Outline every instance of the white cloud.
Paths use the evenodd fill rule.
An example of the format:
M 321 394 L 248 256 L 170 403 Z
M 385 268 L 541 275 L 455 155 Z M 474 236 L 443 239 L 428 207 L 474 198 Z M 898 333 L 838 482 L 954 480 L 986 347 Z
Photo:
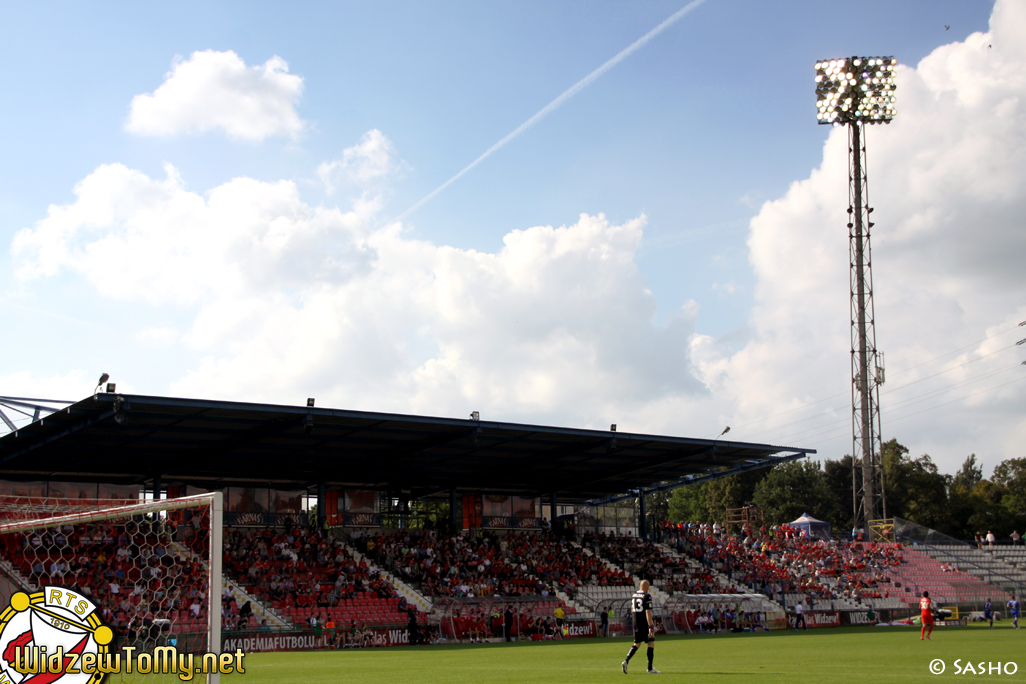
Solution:
M 277 55 L 258 66 L 248 67 L 235 52 L 195 51 L 188 59 L 175 61 L 164 81 L 153 93 L 136 95 L 132 100 L 126 130 L 139 135 L 166 136 L 184 133 L 199 133 L 215 129 L 223 130 L 231 139 L 262 140 L 271 136 L 297 137 L 306 126 L 294 108 L 303 90 L 303 78 L 288 72 L 288 64 Z
M 641 241 L 644 217 L 615 226 L 602 216 L 583 215 L 572 227 L 541 226 L 511 232 L 498 253 L 463 250 L 408 239 L 397 224 L 371 231 L 356 214 L 309 207 L 300 200 L 294 184 L 235 179 L 201 196 L 186 190 L 173 167 L 159 180 L 117 164 L 100 167 L 78 185 L 74 204 L 51 208 L 48 217 L 17 235 L 12 249 L 23 281 L 67 271 L 80 275 L 108 298 L 184 307 L 196 313 L 191 328 L 182 333 L 182 343 L 206 359 L 172 386 L 170 391 L 245 400 L 317 396 L 329 405 L 461 415 L 475 408 L 487 416 L 546 418 L 556 412 L 575 424 L 613 423 L 625 403 L 643 405 L 671 397 L 690 397 L 705 391 L 691 373 L 686 352 L 697 310 L 689 305 L 664 328 L 653 324 L 657 305 L 633 259 Z M 168 330 L 144 330 L 148 342 L 168 340 Z
M 757 285 L 745 344 L 693 334 L 700 307 L 689 301 L 664 327 L 654 324 L 656 304 L 635 261 L 646 217 L 615 225 L 602 216 L 583 215 L 570 227 L 538 226 L 511 232 L 494 254 L 434 245 L 407 237 L 399 224 L 373 229 L 362 218 L 380 206 L 380 194 L 364 195 L 358 212 L 307 206 L 292 183 L 235 179 L 202 195 L 186 190 L 173 167 L 159 180 L 117 164 L 99 167 L 76 187 L 76 200 L 16 236 L 12 250 L 23 282 L 71 271 L 107 297 L 180 307 L 193 317 L 178 343 L 204 359 L 155 392 L 295 403 L 314 395 L 320 405 L 458 416 L 477 410 L 486 418 L 578 425 L 714 437 L 728 424 L 733 438 L 813 447 L 834 459 L 850 449 L 847 203 L 847 141 L 838 128 L 824 145 L 823 164 L 777 200 L 765 203 L 751 223 L 748 247 Z M 1026 395 L 1016 323 L 1026 319 L 1026 281 L 1021 277 L 1026 238 L 1021 226 L 1026 202 L 1026 4 L 998 0 L 989 32 L 938 49 L 915 67 L 901 67 L 898 119 L 868 132 L 878 342 L 889 360 L 883 423 L 885 438 L 897 437 L 917 454 L 929 451 L 949 473 L 973 450 L 989 466 L 1020 453 L 1026 434 Z M 385 136 L 373 130 L 335 161 L 322 166 L 325 183 L 354 185 L 358 193 L 390 176 L 399 157 Z
M 1026 382 L 997 386 L 1024 377 L 1015 348 L 983 358 L 989 351 L 1012 344 L 1023 329 L 1007 330 L 1026 318 L 1026 281 L 1022 277 L 1026 238 L 1021 223 L 1026 207 L 1026 5 L 998 0 L 988 34 L 976 33 L 961 42 L 940 47 L 914 68 L 902 67 L 899 73 L 899 113 L 892 125 L 867 129 L 870 197 L 874 207 L 873 260 L 878 345 L 887 355 L 888 380 L 882 400 L 884 439 L 896 437 L 917 453 L 930 452 L 951 473 L 972 450 L 991 466 L 1004 458 L 1022 455 L 1019 446 L 1026 437 Z M 827 457 L 850 452 L 848 279 L 846 130 L 834 129 L 825 145 L 823 165 L 777 200 L 766 204 L 750 224 L 750 259 L 759 283 L 751 319 L 755 339 L 738 354 L 717 353 L 713 340 L 699 339 L 704 376 L 717 396 L 735 397 L 727 421 L 752 424 L 732 435 L 821 447 Z M 838 392 L 841 396 L 805 409 L 764 419 Z M 901 372 L 967 344 L 966 352 Z M 953 389 L 951 385 L 990 373 L 995 374 Z M 1001 331 L 1009 331 L 981 345 L 977 340 Z M 951 368 L 932 380 L 924 377 Z
M 48 216 L 31 229 L 22 229 L 14 238 L 12 251 L 18 263 L 18 276 L 25 280 L 66 270 L 80 274 L 104 295 L 116 300 L 141 300 L 155 305 L 169 303 L 185 307 L 215 297 L 244 297 L 297 287 L 312 281 L 327 286 L 366 268 L 372 255 L 362 245 L 362 224 L 354 214 L 343 214 L 336 209 L 310 208 L 301 201 L 295 184 L 287 181 L 268 183 L 240 177 L 212 190 L 205 198 L 185 189 L 176 170 L 168 164 L 166 179 L 158 180 L 119 164 L 100 166 L 75 187 L 76 203 L 65 206 L 50 206 Z
M 0 376 L 0 387 L 4 396 L 13 397 L 44 398 L 67 401 L 74 401 L 91 393 L 96 384 L 97 376 L 81 370 L 73 370 L 66 373 L 44 377 L 25 370 Z M 26 407 L 13 408 L 9 407 L 0 407 L 6 418 L 14 424 L 15 428 L 19 428 L 32 422 L 34 411 Z M 0 421 L 0 435 L 7 433 L 9 428 L 5 421 Z M 60 404 L 47 403 L 43 405 L 59 408 Z
M 171 346 L 180 340 L 181 334 L 175 326 L 169 325 L 162 325 L 148 327 L 141 330 L 135 336 L 138 341 L 155 346 Z
M 725 283 L 714 282 L 712 286 L 712 290 L 734 295 L 739 289 L 735 281 L 731 280 Z
M 377 185 L 403 171 L 408 166 L 399 158 L 392 142 L 379 130 L 373 129 L 364 134 L 358 144 L 345 149 L 340 158 L 318 165 L 317 174 L 330 194 L 341 184 L 350 184 L 364 187 Z
M 61 400 L 73 401 L 82 396 L 91 393 L 96 384 L 96 374 L 91 372 L 87 374 L 84 370 L 73 370 L 66 373 L 43 377 L 28 371 L 19 371 L 0 377 L 0 387 L 4 387 L 4 396 L 39 397 L 46 397 Z

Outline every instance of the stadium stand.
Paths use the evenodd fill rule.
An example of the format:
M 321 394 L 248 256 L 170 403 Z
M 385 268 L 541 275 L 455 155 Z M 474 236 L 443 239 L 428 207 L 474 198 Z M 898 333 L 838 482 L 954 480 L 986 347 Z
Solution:
M 447 536 L 413 530 L 367 536 L 354 540 L 354 545 L 384 567 L 394 570 L 396 575 L 426 596 L 438 597 L 451 596 L 475 597 L 502 595 L 553 595 L 558 589 L 570 592 L 588 582 L 604 585 L 634 585 L 626 573 L 613 571 L 594 556 L 577 553 L 574 546 L 545 532 L 513 532 L 502 536 L 485 532 L 476 537 L 460 535 Z
M 798 530 L 783 526 L 755 531 L 746 526 L 739 535 L 730 535 L 707 524 L 665 525 L 661 527 L 662 536 L 670 545 L 654 545 L 638 540 L 617 540 L 600 545 L 600 551 L 627 562 L 630 557 L 642 559 L 635 567 L 651 576 L 670 593 L 701 594 L 755 592 L 775 598 L 787 606 L 802 601 L 808 606 L 825 609 L 888 608 L 908 607 L 908 590 L 895 591 L 894 580 L 889 570 L 902 565 L 903 548 L 899 545 L 811 539 L 802 536 Z
M 106 388 L 0 436 L 1 483 L 9 496 L 105 499 L 111 487 L 132 502 L 214 495 L 225 528 L 221 569 L 226 591 L 203 602 L 201 581 L 221 564 L 194 557 L 200 548 L 185 528 L 160 543 L 145 541 L 138 548 L 141 574 L 169 563 L 185 593 L 164 592 L 167 574 L 143 588 L 139 605 L 168 611 L 175 629 L 200 629 L 207 617 L 209 636 L 216 636 L 220 614 L 225 631 L 278 626 L 355 622 L 389 628 L 350 631 L 345 640 L 397 643 L 390 625 L 410 618 L 401 608 L 428 609 L 442 601 L 465 601 L 496 593 L 524 605 L 531 603 L 523 629 L 541 628 L 557 608 L 579 618 L 591 615 L 577 599 L 585 586 L 632 590 L 635 581 L 625 569 L 544 529 L 544 506 L 552 519 L 558 506 L 600 507 L 609 499 L 659 482 L 725 474 L 721 469 L 773 465 L 802 458 L 815 450 L 718 440 L 716 463 L 709 466 L 711 440 L 483 421 L 476 412 L 468 419 L 364 412 L 316 406 L 312 397 L 303 407 L 117 393 L 112 382 Z M 449 501 L 446 527 L 471 530 L 439 538 L 388 530 L 426 522 L 408 504 L 419 501 L 442 507 Z M 80 569 L 58 560 L 56 570 L 29 561 L 19 582 Z M 119 582 L 103 573 L 92 579 L 94 595 L 109 594 Z M 22 549 L 6 549 L 11 576 L 28 561 Z M 355 529 L 382 528 L 372 536 L 352 534 Z M 312 520 L 304 514 L 314 497 L 318 503 Z M 630 523 L 636 532 L 644 529 L 644 519 Z M 159 566 L 149 566 L 149 556 L 160 556 Z M 50 480 L 57 473 L 69 481 Z
M 988 547 L 985 549 L 988 554 L 1004 563 L 1003 569 L 1007 570 L 1011 578 L 1019 580 L 1022 583 L 1026 584 L 1026 547 L 1019 545 L 1017 546 L 1002 546 Z
M 225 631 L 257 628 L 266 620 L 272 627 L 340 625 L 331 638 L 338 648 L 371 645 L 369 628 L 407 624 L 410 617 L 439 631 L 428 639 L 467 641 L 504 638 L 503 611 L 512 602 L 515 612 L 510 637 L 554 638 L 554 612 L 560 607 L 568 617 L 591 617 L 613 606 L 625 618 L 625 604 L 642 577 L 653 581 L 657 607 L 665 608 L 672 628 L 693 631 L 766 625 L 767 613 L 783 610 L 761 596 L 789 606 L 803 600 L 811 610 L 914 609 L 924 588 L 944 604 L 1006 602 L 1008 594 L 930 554 L 926 546 L 808 539 L 787 526 L 729 534 L 698 523 L 662 528 L 662 543 L 614 534 L 584 534 L 579 545 L 545 531 L 499 533 L 487 530 L 448 535 L 426 530 L 356 533 L 347 540 L 306 528 L 226 528 L 223 542 L 226 585 L 221 607 Z M 27 589 L 46 584 L 74 584 L 97 600 L 106 621 L 131 639 L 143 637 L 156 621 L 169 619 L 168 635 L 203 632 L 206 622 L 206 584 L 199 524 L 180 524 L 170 517 L 158 530 L 137 522 L 89 523 L 45 533 L 17 533 L 4 536 L 0 564 Z M 1021 573 L 1012 563 L 1026 561 L 1026 549 L 969 549 L 968 555 L 983 568 L 986 560 Z M 720 611 L 696 608 L 703 597 Z M 719 628 L 708 621 L 713 613 L 723 618 Z
M 918 596 L 924 590 L 928 590 L 935 601 L 942 603 L 982 603 L 989 599 L 1003 603 L 1008 600 L 1008 594 L 1003 590 L 957 568 L 945 569 L 947 563 L 943 563 L 930 555 L 913 547 L 905 547 L 904 552 L 905 564 L 889 568 L 889 575 L 895 583 L 901 585 L 899 598 L 911 605 L 918 600 Z
M 923 545 L 919 548 L 942 564 L 951 565 L 986 582 L 1008 590 L 1013 590 L 1026 585 L 1026 573 L 1009 560 L 1018 556 L 1022 562 L 1026 562 L 1026 551 L 1018 551 L 1015 547 L 989 546 L 985 545 L 979 548 L 966 544 Z
M 379 568 L 363 559 L 357 559 L 340 539 L 332 539 L 304 528 L 278 529 L 261 529 L 229 530 L 224 537 L 225 573 L 249 593 L 270 606 L 293 624 L 357 623 L 373 625 L 406 624 L 409 608 L 418 609 L 397 591 L 381 574 Z M 236 608 L 231 606 L 232 615 L 237 615 Z
M 440 535 L 433 531 L 404 530 L 388 534 L 361 535 L 351 540 L 358 553 L 365 552 L 374 562 L 391 571 L 398 580 L 409 585 L 431 602 L 446 598 L 470 599 L 479 598 L 510 597 L 547 599 L 540 601 L 517 601 L 522 619 L 535 621 L 549 618 L 558 605 L 568 617 L 594 617 L 586 602 L 578 602 L 575 597 L 587 586 L 625 587 L 629 594 L 634 591 L 634 582 L 627 573 L 580 547 L 547 531 L 498 533 L 484 531 L 479 535 Z M 456 608 L 447 608 L 450 614 Z

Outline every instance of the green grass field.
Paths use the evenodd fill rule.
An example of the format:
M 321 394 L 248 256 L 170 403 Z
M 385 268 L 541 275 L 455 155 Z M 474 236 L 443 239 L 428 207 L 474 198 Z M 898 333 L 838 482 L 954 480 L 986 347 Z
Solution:
M 731 683 L 748 681 L 769 682 L 925 682 L 964 678 L 955 674 L 955 662 L 1017 663 L 1018 671 L 1015 675 L 981 675 L 1001 681 L 1026 681 L 1026 630 L 1012 630 L 1006 622 L 993 630 L 978 626 L 937 628 L 931 641 L 920 641 L 918 629 L 900 627 L 824 628 L 804 632 L 782 631 L 759 634 L 665 636 L 656 643 L 655 667 L 672 681 Z M 558 642 L 382 648 L 359 650 L 271 653 L 257 653 L 245 656 L 246 673 L 222 677 L 229 684 L 264 684 L 292 682 L 326 683 L 355 682 L 370 684 L 507 684 L 624 682 L 620 665 L 630 645 L 626 639 L 582 639 Z M 629 677 L 647 677 L 645 652 L 641 651 L 632 659 Z M 938 658 L 945 661 L 946 671 L 940 675 L 930 674 L 930 662 Z

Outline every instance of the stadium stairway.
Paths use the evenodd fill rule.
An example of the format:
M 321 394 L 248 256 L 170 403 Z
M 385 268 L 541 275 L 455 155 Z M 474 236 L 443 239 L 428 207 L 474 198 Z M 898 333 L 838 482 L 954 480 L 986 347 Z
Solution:
M 650 588 L 650 594 L 652 595 L 655 605 L 661 607 L 669 600 L 670 595 L 664 590 L 653 584 Z M 632 578 L 634 581 L 636 587 L 640 587 L 641 578 L 634 576 Z
M 599 589 L 617 589 L 623 591 L 601 592 L 601 600 L 612 598 L 629 598 L 640 586 L 641 578 L 631 575 L 634 587 L 595 587 L 583 586 L 577 591 Z M 656 605 L 661 607 L 669 597 L 665 591 L 653 585 L 650 592 Z M 608 570 L 619 573 L 625 573 L 624 569 L 598 554 L 599 559 Z M 572 541 L 572 545 L 585 554 L 591 556 L 596 555 L 593 551 Z M 595 598 L 589 595 L 589 599 Z
M 245 591 L 239 584 L 223 574 L 222 579 L 223 585 L 231 594 L 240 608 L 245 602 L 249 602 L 258 621 L 266 620 L 271 627 L 292 628 L 292 623 L 281 616 L 274 610 L 259 599 Z M 209 566 L 200 556 L 179 542 L 172 542 L 169 546 L 170 550 L 182 560 L 190 560 L 200 563 L 205 569 Z
M 556 590 L 555 594 L 564 604 L 567 608 L 566 613 L 579 615 L 589 619 L 594 619 L 596 616 L 595 612 L 580 602 L 572 598 L 565 592 L 561 590 Z
M 583 586 L 578 590 L 579 594 L 584 593 L 588 602 L 597 605 L 602 600 L 628 598 L 638 589 L 643 578 L 631 574 L 634 587 L 605 587 Z M 655 607 L 660 608 L 669 600 L 670 596 L 665 590 L 654 584 L 649 588 Z M 624 572 L 624 569 L 600 555 L 598 557 L 603 563 L 606 568 L 613 572 Z M 667 546 L 660 544 L 655 545 L 672 558 L 686 565 L 686 560 L 681 558 Z M 576 548 L 589 556 L 594 555 L 593 551 L 576 543 L 572 543 Z
M 715 579 L 718 585 L 726 592 L 732 584 L 730 580 L 719 570 L 712 566 L 705 566 L 693 558 L 687 556 L 683 556 L 671 547 L 665 544 L 659 543 L 655 545 L 669 557 L 677 561 L 683 566 L 691 570 L 699 570 L 710 573 Z
M 672 546 L 661 543 L 655 545 L 669 557 L 677 561 L 683 566 L 692 570 L 700 570 L 711 574 L 722 589 L 727 592 L 733 583 L 719 570 L 711 566 L 705 566 L 692 557 L 680 555 Z M 763 609 L 767 614 L 780 612 L 784 610 L 777 601 L 763 595 Z M 754 593 L 759 593 L 755 588 L 745 589 Z M 737 586 L 744 586 L 738 583 Z
M 599 560 L 602 562 L 605 568 L 613 572 L 621 573 L 625 572 L 621 567 L 613 563 L 600 555 L 598 555 Z M 590 549 L 581 545 L 576 542 L 571 542 L 571 545 L 575 547 L 578 550 L 589 556 L 595 556 L 597 555 Z
M 247 600 L 253 609 L 258 621 L 267 620 L 269 626 L 287 628 L 291 627 L 292 623 L 281 616 L 273 609 L 269 607 L 256 597 L 246 592 L 243 588 L 228 577 L 223 578 L 225 587 L 230 591 L 238 606 L 242 607 Z
M 30 582 L 28 578 L 23 575 L 17 567 L 7 559 L 0 559 L 0 596 L 8 598 L 18 591 L 23 591 L 30 594 L 39 589 L 36 585 Z
M 432 601 L 402 581 L 394 575 L 383 568 L 379 568 L 380 576 L 386 581 L 391 584 L 398 594 L 406 598 L 408 604 L 415 605 L 419 611 L 426 613 L 430 613 L 433 605 Z M 343 541 L 343 545 L 347 552 L 358 562 L 364 559 L 364 555 L 351 546 L 347 542 Z

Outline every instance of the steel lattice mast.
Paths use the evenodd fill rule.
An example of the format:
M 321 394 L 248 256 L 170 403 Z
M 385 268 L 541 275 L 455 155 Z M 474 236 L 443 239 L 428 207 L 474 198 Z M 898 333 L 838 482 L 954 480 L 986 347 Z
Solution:
M 854 526 L 869 531 L 870 521 L 887 517 L 883 471 L 879 387 L 884 382 L 883 359 L 876 346 L 871 249 L 872 208 L 868 204 L 868 189 L 865 138 L 865 124 L 889 123 L 895 114 L 894 71 L 896 60 L 892 57 L 853 58 L 819 61 L 816 66 L 818 120 L 820 124 L 847 125 L 849 148 L 849 193 L 848 220 L 850 263 L 851 378 L 852 402 L 852 469 Z

